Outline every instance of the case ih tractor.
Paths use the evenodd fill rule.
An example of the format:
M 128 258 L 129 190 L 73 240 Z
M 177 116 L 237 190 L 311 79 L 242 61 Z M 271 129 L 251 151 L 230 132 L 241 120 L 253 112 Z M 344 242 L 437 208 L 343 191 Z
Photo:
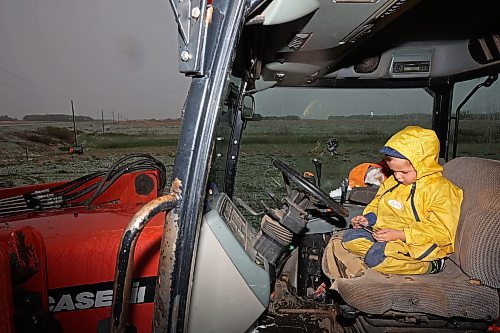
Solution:
M 480 0 L 476 2 L 396 0 L 360 1 L 348 0 L 170 0 L 179 31 L 179 71 L 192 78 L 182 115 L 182 125 L 172 174 L 166 174 L 163 164 L 147 153 L 126 156 L 104 172 L 99 171 L 74 180 L 0 190 L 0 332 L 418 332 L 471 332 L 498 331 L 500 274 L 499 161 L 458 152 L 460 111 L 477 90 L 493 86 L 500 68 L 500 22 L 497 2 Z M 271 128 L 256 110 L 279 109 L 285 98 L 264 98 L 268 92 L 292 89 L 309 103 L 303 117 L 313 113 L 318 90 L 337 96 L 335 101 L 358 100 L 370 105 L 367 91 L 392 91 L 385 99 L 404 100 L 406 91 L 420 91 L 428 100 L 429 125 L 439 136 L 444 175 L 465 191 L 454 252 L 440 274 L 412 276 L 380 274 L 369 268 L 359 274 L 348 264 L 356 260 L 335 253 L 340 278 L 328 279 L 322 260 L 326 244 L 350 226 L 350 218 L 361 212 L 375 192 L 341 186 L 338 198 L 325 193 L 328 175 L 320 162 L 298 152 L 300 144 L 310 144 L 313 155 L 316 131 L 333 132 L 342 128 L 341 119 L 335 128 L 293 126 L 290 121 Z M 241 144 L 258 141 L 259 130 L 272 134 L 277 143 L 258 142 L 261 148 L 276 148 L 264 158 L 271 172 L 244 169 L 265 197 L 276 182 L 283 186 L 279 194 L 269 193 L 272 204 L 258 205 L 238 189 L 241 167 L 247 156 Z M 458 106 L 453 104 L 453 94 L 463 81 L 475 84 Z M 343 143 L 329 139 L 327 158 L 335 158 Z M 493 145 L 498 150 L 498 119 L 492 119 Z M 289 162 L 307 159 L 309 165 Z M 249 223 L 256 215 L 261 225 Z M 363 128 L 349 137 L 364 135 Z

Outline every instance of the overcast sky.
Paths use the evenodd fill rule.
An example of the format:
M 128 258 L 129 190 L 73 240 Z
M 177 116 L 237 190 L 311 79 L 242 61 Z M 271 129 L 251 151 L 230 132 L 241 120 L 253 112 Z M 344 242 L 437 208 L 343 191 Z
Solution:
M 369 90 L 353 89 L 319 89 L 295 88 L 289 89 L 275 88 L 260 92 L 256 96 L 256 112 L 266 115 L 297 115 L 309 118 L 324 119 L 331 115 L 368 115 L 372 112 L 376 115 L 415 114 L 431 114 L 433 106 L 433 101 L 430 95 L 422 88 L 414 89 L 373 89 Z M 461 110 L 476 113 L 500 112 L 500 84 L 498 79 L 490 88 L 480 88 L 464 106 Z M 482 78 L 456 84 L 454 92 L 452 108 L 454 112 L 463 100 L 476 85 L 483 82 L 485 78 Z
M 177 29 L 168 0 L 133 1 L 129 0 L 0 0 L 0 114 L 20 118 L 27 114 L 64 113 L 71 114 L 70 100 L 74 100 L 76 114 L 100 118 L 103 109 L 107 118 L 111 118 L 112 111 L 126 119 L 149 118 L 179 118 L 190 81 L 178 72 L 177 39 Z M 400 113 L 402 109 L 413 113 L 428 112 L 432 105 L 430 99 L 423 90 L 398 99 L 396 93 L 388 91 L 340 92 L 320 90 L 307 97 L 304 89 L 295 89 L 291 93 L 284 90 L 273 89 L 260 93 L 257 99 L 257 110 L 265 114 L 300 114 L 309 106 L 310 112 L 320 117 L 335 114 Z M 484 108 L 480 101 L 485 100 L 498 105 L 499 86 L 496 82 L 495 87 L 480 90 L 464 108 Z M 473 86 L 469 84 L 459 88 L 454 99 L 460 101 Z M 488 95 L 494 99 L 483 98 Z
M 28 0 L 0 0 L 0 115 L 7 115 L 19 118 L 27 114 L 46 113 L 71 113 L 70 99 L 74 99 L 76 114 L 100 118 L 103 109 L 107 118 L 111 118 L 111 112 L 120 113 L 125 118 L 157 118 L 178 117 L 186 96 L 189 80 L 178 72 L 177 49 L 177 30 L 169 2 L 165 0 L 134 1 L 130 0 L 46 0 L 42 1 Z

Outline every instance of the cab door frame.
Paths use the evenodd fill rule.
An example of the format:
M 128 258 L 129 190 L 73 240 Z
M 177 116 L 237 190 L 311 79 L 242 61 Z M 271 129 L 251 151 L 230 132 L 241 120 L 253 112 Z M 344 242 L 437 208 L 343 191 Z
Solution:
M 206 24 L 206 41 L 203 45 L 203 72 L 194 73 L 183 111 L 183 119 L 172 176 L 172 186 L 178 188 L 182 201 L 179 208 L 167 214 L 161 248 L 154 304 L 153 332 L 187 332 L 193 272 L 209 167 L 210 156 L 214 145 L 214 133 L 226 81 L 234 55 L 237 42 L 243 27 L 247 0 L 218 0 L 207 8 L 206 15 L 200 18 L 200 24 Z

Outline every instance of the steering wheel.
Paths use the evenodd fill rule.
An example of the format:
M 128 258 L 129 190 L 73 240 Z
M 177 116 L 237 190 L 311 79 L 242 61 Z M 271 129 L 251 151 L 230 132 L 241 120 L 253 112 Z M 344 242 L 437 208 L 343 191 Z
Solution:
M 318 187 L 307 180 L 302 176 L 295 170 L 289 166 L 279 159 L 273 158 L 272 164 L 279 170 L 280 170 L 283 175 L 285 179 L 285 181 L 289 186 L 289 180 L 291 180 L 303 190 L 317 199 L 323 204 L 332 209 L 334 213 L 346 217 L 349 215 L 349 211 L 332 198 L 322 190 Z

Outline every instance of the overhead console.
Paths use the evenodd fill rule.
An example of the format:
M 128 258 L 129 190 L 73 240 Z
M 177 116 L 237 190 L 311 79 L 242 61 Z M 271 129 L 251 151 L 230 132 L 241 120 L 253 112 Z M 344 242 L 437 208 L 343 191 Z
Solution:
M 256 61 L 258 65 L 254 74 L 257 79 L 261 77 L 263 81 L 272 81 L 279 85 L 288 86 L 307 85 L 312 84 L 334 68 L 347 51 L 361 40 L 387 24 L 417 2 L 412 0 L 302 0 L 291 3 L 286 0 L 272 0 L 267 7 L 256 13 L 247 21 L 248 30 L 252 36 L 247 38 L 255 49 Z
M 328 87 L 332 86 L 345 87 L 355 86 L 360 83 L 355 80 L 372 80 L 388 87 L 392 81 L 407 81 L 414 87 L 419 81 L 423 87 L 429 84 L 429 79 L 449 78 L 459 73 L 468 72 L 472 78 L 475 71 L 479 71 L 489 66 L 500 66 L 500 51 L 498 52 L 491 36 L 485 43 L 482 39 L 460 40 L 444 40 L 408 42 L 362 61 L 358 64 L 343 68 L 324 76 L 320 82 L 316 82 L 316 86 L 323 86 Z M 403 83 L 399 82 L 398 86 L 402 87 Z M 500 50 L 500 37 L 499 40 L 499 50 Z M 370 83 L 364 82 L 365 86 Z

